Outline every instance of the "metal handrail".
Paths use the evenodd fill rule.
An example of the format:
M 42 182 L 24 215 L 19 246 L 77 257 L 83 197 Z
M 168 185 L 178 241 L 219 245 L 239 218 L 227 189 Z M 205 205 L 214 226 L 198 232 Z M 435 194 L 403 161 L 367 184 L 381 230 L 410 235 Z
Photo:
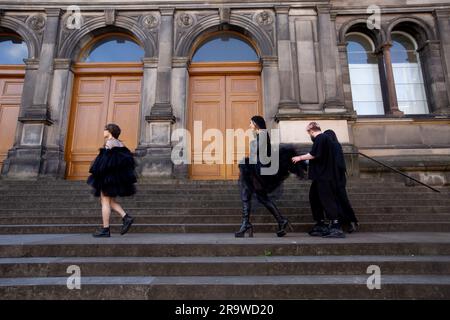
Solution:
M 359 152 L 346 152 L 343 154 L 353 154 L 360 155 L 366 158 L 371 160 L 376 163 L 397 173 L 414 181 L 436 192 L 440 193 L 440 191 L 432 187 L 427 184 L 420 181 L 406 174 L 401 171 L 383 163 L 363 153 Z

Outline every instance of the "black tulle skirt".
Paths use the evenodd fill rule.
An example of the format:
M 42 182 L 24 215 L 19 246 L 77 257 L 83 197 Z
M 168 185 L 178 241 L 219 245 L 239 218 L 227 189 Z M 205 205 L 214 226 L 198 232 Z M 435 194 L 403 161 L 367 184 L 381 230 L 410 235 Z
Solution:
M 96 158 L 91 165 L 89 172 L 91 173 L 86 182 L 93 188 L 92 193 L 98 198 L 102 192 L 105 196 L 112 197 L 122 197 L 131 196 L 136 193 L 135 183 L 137 182 L 137 177 L 135 171 L 136 164 L 133 155 L 127 147 L 115 147 L 111 149 L 102 148 Z
M 307 164 L 303 161 L 297 162 L 296 164 L 292 163 L 292 157 L 298 155 L 294 147 L 290 145 L 282 145 L 279 150 L 279 161 L 278 170 L 273 174 L 263 174 L 262 169 L 265 166 L 259 163 L 254 164 L 249 162 L 248 158 L 245 158 L 243 162 L 239 164 L 240 175 L 239 180 L 240 184 L 245 184 L 255 192 L 260 193 L 272 193 L 279 189 L 283 182 L 289 177 L 291 173 L 300 179 L 306 179 L 307 175 Z M 271 166 L 270 164 L 265 167 Z

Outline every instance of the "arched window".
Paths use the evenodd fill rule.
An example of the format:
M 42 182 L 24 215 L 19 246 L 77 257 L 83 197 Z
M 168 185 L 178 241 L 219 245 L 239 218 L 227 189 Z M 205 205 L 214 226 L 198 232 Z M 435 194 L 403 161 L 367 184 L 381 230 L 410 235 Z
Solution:
M 392 62 L 397 99 L 399 109 L 406 114 L 424 114 L 429 113 L 422 73 L 420 63 L 419 55 L 417 51 L 417 44 L 413 37 L 403 32 L 396 31 L 391 34 L 392 46 L 391 50 Z
M 210 38 L 199 47 L 193 55 L 192 62 L 202 62 L 225 61 L 258 61 L 259 59 L 257 54 L 251 45 L 236 35 L 226 33 L 220 35 L 214 36 Z
M 346 35 L 349 69 L 352 95 L 353 105 L 355 110 L 358 115 L 384 115 L 384 108 L 380 82 L 379 69 L 377 59 L 374 53 L 374 45 L 369 37 L 361 33 L 350 33 Z
M 108 35 L 100 39 L 81 54 L 80 61 L 85 62 L 122 62 L 141 61 L 141 59 L 144 55 L 144 51 L 142 47 L 133 40 L 126 36 L 122 35 Z
M 0 64 L 24 64 L 23 58 L 24 59 L 28 57 L 28 49 L 26 43 L 19 37 L 15 35 L 9 34 L 0 34 Z

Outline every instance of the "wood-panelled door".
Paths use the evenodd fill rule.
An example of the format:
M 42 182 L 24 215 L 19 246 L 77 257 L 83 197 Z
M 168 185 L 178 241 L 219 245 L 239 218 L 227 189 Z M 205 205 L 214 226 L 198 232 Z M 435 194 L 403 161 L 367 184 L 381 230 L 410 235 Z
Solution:
M 0 170 L 7 155 L 8 150 L 13 146 L 17 124 L 20 106 L 22 92 L 24 79 L 22 78 L 6 77 L 4 78 L 0 78 Z
M 82 75 L 75 78 L 73 103 L 72 105 L 66 152 L 67 170 L 66 175 L 67 179 L 83 179 L 87 178 L 90 164 L 98 153 L 98 149 L 104 145 L 103 131 L 106 124 L 111 122 L 119 125 L 122 131 L 120 138 L 132 152 L 137 146 L 138 139 L 140 99 L 141 95 L 141 76 L 129 75 L 108 75 L 100 76 Z
M 192 139 L 191 146 L 191 158 L 193 162 L 190 167 L 190 179 L 205 180 L 218 180 L 237 179 L 239 175 L 238 161 L 244 157 L 245 153 L 237 154 L 237 138 L 234 138 L 233 163 L 227 163 L 226 154 L 227 148 L 232 148 L 227 144 L 226 129 L 242 129 L 246 131 L 249 127 L 250 118 L 255 115 L 262 115 L 261 90 L 260 74 L 231 74 L 227 75 L 190 75 L 190 97 L 189 106 L 190 130 Z M 218 129 L 222 134 L 222 144 L 214 144 L 222 147 L 217 150 L 213 150 L 219 154 L 208 151 L 208 146 L 216 139 L 204 134 L 209 129 Z M 202 148 L 196 148 L 195 139 L 200 140 L 193 135 L 198 134 L 200 126 L 201 128 Z M 223 161 L 207 162 L 201 152 L 214 155 L 214 159 L 220 159 Z M 250 139 L 246 137 L 246 145 L 248 145 Z M 197 132 L 193 126 L 197 122 Z

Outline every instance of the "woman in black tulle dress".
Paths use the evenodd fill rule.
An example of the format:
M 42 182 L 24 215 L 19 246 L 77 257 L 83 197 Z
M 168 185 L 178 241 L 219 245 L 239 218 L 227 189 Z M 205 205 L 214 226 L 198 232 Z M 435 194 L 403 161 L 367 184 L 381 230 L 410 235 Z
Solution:
M 255 138 L 250 144 L 250 156 L 243 159 L 239 165 L 240 174 L 239 179 L 240 194 L 242 203 L 242 223 L 240 229 L 235 233 L 235 237 L 244 237 L 246 232 L 249 232 L 249 236 L 253 237 L 253 227 L 250 220 L 252 195 L 255 195 L 257 199 L 274 217 L 278 225 L 276 236 L 281 237 L 286 236 L 286 230 L 289 225 L 289 221 L 281 213 L 272 199 L 269 194 L 275 191 L 292 172 L 300 178 L 305 178 L 306 166 L 303 161 L 296 164 L 292 163 L 291 159 L 297 152 L 293 146 L 285 145 L 279 147 L 279 153 L 272 156 L 272 148 L 269 135 L 267 131 L 265 120 L 260 116 L 253 116 L 250 121 L 250 128 L 254 131 Z M 276 167 L 273 160 L 278 160 L 278 167 L 275 173 L 270 174 L 266 174 L 262 170 L 273 165 Z M 263 161 L 264 156 L 270 158 L 270 161 Z M 277 159 L 273 158 L 278 155 Z
M 97 197 L 101 197 L 103 227 L 92 235 L 95 237 L 110 237 L 110 229 L 109 224 L 111 209 L 117 212 L 121 215 L 123 223 L 121 234 L 126 234 L 134 221 L 134 219 L 124 211 L 120 204 L 116 200 L 117 196 L 123 197 L 127 196 L 131 196 L 136 193 L 135 184 L 137 180 L 135 172 L 135 161 L 133 155 L 128 148 L 124 146 L 122 142 L 118 140 L 121 130 L 116 124 L 107 124 L 104 129 L 104 137 L 106 140 L 105 146 L 98 151 L 100 151 L 96 158 L 92 164 L 89 171 L 91 174 L 86 182 L 93 187 L 93 194 Z

